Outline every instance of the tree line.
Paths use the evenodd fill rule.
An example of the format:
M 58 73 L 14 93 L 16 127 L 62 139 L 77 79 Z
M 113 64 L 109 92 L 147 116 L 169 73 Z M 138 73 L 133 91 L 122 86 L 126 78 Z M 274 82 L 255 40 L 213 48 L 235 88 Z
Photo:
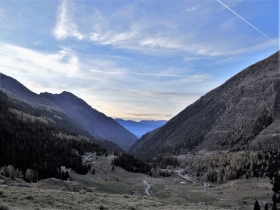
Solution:
M 275 178 L 279 174 L 280 176 L 280 150 L 272 148 L 261 151 L 243 151 L 224 153 L 217 154 L 205 157 L 201 160 L 196 160 L 190 163 L 190 167 L 196 171 L 198 175 L 202 176 L 204 180 L 207 180 L 220 183 L 229 180 L 239 179 L 241 176 L 245 176 L 247 178 L 252 177 L 256 177 L 260 178 L 265 177 L 270 177 L 271 180 Z
M 112 160 L 112 165 L 114 166 L 118 166 L 126 170 L 127 171 L 137 173 L 142 173 L 150 175 L 151 171 L 151 166 L 148 164 L 140 160 L 129 154 L 120 152 L 119 153 L 115 153 L 115 154 L 117 157 Z

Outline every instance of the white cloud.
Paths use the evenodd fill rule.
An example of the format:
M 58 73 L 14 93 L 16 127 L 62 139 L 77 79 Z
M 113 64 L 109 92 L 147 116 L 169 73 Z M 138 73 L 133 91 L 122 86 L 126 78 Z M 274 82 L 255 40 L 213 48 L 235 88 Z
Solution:
M 244 47 L 244 43 L 249 46 L 254 45 L 259 39 L 246 36 L 246 33 L 240 33 L 239 25 L 227 16 L 228 12 L 221 6 L 220 1 L 209 1 L 201 3 L 195 2 L 195 5 L 189 5 L 186 7 L 184 2 L 176 2 L 173 9 L 169 10 L 167 6 L 164 12 L 164 16 L 151 13 L 134 2 L 130 3 L 122 4 L 108 10 L 100 9 L 99 3 L 95 3 L 91 10 L 91 14 L 86 10 L 79 14 L 80 24 L 87 21 L 87 25 L 82 25 L 83 34 L 79 32 L 78 26 L 74 20 L 74 11 L 75 5 L 71 1 L 62 0 L 58 15 L 57 22 L 54 33 L 57 39 L 64 39 L 70 36 L 76 37 L 78 39 L 87 39 L 99 45 L 109 45 L 114 48 L 136 51 L 146 54 L 159 55 L 170 54 L 174 55 L 184 53 L 199 56 L 218 57 L 232 54 L 231 52 L 238 50 L 241 46 Z M 244 0 L 238 0 L 234 2 L 226 1 L 227 5 L 234 6 Z M 181 7 L 184 7 L 183 11 L 188 11 L 181 15 L 177 15 L 182 11 Z M 229 44 L 228 40 L 233 40 Z M 207 28 L 207 31 L 201 30 Z
M 169 69 L 160 73 L 138 72 L 131 72 L 131 69 L 118 64 L 106 57 L 94 57 L 77 55 L 70 49 L 64 48 L 54 53 L 48 53 L 0 43 L 0 64 L 1 72 L 17 79 L 22 83 L 36 93 L 46 91 L 54 93 L 59 93 L 65 90 L 72 92 L 85 100 L 89 103 L 96 109 L 112 117 L 129 117 L 129 113 L 144 113 L 149 110 L 153 113 L 165 116 L 165 113 L 171 113 L 174 115 L 185 107 L 187 104 L 192 102 L 200 96 L 196 94 L 199 84 L 209 78 L 209 75 L 199 74 L 180 75 L 181 71 L 174 69 Z M 186 95 L 181 88 L 182 86 L 195 94 Z M 162 109 L 158 110 L 159 105 Z M 88 71 L 92 68 L 92 72 Z M 178 87 L 180 90 L 178 94 Z M 152 118 L 157 119 L 158 117 Z
M 48 77 L 48 74 L 54 74 L 61 75 L 69 77 L 75 76 L 75 75 L 79 70 L 79 60 L 75 53 L 70 50 L 65 48 L 61 50 L 56 53 L 45 53 L 33 50 L 12 45 L 4 44 L 0 44 L 0 51 L 1 55 L 0 60 L 0 66 L 3 68 L 20 73 L 21 72 L 28 72 L 32 74 L 37 73 L 38 75 L 42 74 Z
M 142 53 L 149 54 L 159 54 L 189 52 L 199 55 L 216 56 L 224 54 L 225 48 L 218 48 L 216 45 L 216 40 L 218 43 L 224 40 L 209 36 L 206 38 L 204 33 L 200 34 L 196 34 L 196 29 L 202 24 L 213 24 L 214 18 L 207 18 L 207 16 L 219 6 L 215 1 L 213 7 L 213 1 L 208 9 L 209 4 L 200 6 L 192 6 L 186 9 L 193 12 L 186 17 L 178 18 L 178 14 L 169 13 L 168 9 L 165 11 L 167 16 L 153 16 L 146 11 L 136 8 L 131 9 L 133 4 L 126 5 L 129 9 L 129 11 L 133 10 L 133 13 L 129 12 L 129 19 L 119 15 L 120 11 L 126 11 L 123 7 L 119 8 L 118 6 L 109 17 L 103 9 L 102 11 L 97 9 L 93 10 L 91 31 L 89 37 L 90 40 L 98 44 L 105 45 L 110 45 L 116 48 L 125 49 L 136 50 Z M 174 7 L 180 12 L 182 6 L 180 2 Z M 213 44 L 209 44 L 209 39 L 215 39 L 215 42 L 212 41 Z
M 198 9 L 198 8 L 194 6 L 194 7 L 187 8 L 187 12 L 192 12 Z
M 180 48 L 180 46 L 177 42 L 176 44 L 176 40 L 167 38 L 165 37 L 159 37 L 155 38 L 150 38 L 142 40 L 139 42 L 141 46 L 146 46 L 154 48 L 156 47 L 165 48 L 172 48 L 176 49 Z
M 57 20 L 56 25 L 54 31 L 54 36 L 58 39 L 64 39 L 68 37 L 68 36 L 72 36 L 75 37 L 80 40 L 84 38 L 84 35 L 79 32 L 77 24 L 74 21 L 71 12 L 70 4 L 69 0 L 62 0 L 61 3 L 61 4 L 58 10 Z

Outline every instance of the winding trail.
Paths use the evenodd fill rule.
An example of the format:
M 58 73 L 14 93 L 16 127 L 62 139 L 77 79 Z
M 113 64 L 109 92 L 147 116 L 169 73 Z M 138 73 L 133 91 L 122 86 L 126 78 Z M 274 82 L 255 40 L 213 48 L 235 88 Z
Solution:
M 151 185 L 146 182 L 146 178 L 144 181 L 143 179 L 143 183 L 148 186 L 146 187 L 145 192 L 149 197 L 153 197 L 152 196 L 149 191 L 151 186 Z
M 178 175 L 184 179 L 185 179 L 192 183 L 193 184 L 197 183 L 196 182 L 192 180 L 190 176 L 187 174 L 183 175 L 182 172 L 185 170 L 181 169 L 176 170 L 174 172 L 178 173 Z

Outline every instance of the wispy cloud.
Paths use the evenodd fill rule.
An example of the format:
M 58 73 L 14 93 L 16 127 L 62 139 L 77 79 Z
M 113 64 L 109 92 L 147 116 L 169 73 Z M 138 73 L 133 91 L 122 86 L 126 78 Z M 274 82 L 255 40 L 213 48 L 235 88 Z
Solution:
M 129 115 L 139 117 L 148 117 L 155 116 L 159 116 L 162 114 L 151 114 L 147 113 L 149 114 L 143 113 L 145 114 L 133 113 L 128 113 Z
M 40 42 L 36 41 L 38 42 L 33 42 L 32 45 L 37 46 L 38 46 L 42 43 Z
M 164 37 L 156 37 L 152 38 L 144 39 L 138 42 L 142 46 L 147 46 L 153 48 L 157 47 L 162 48 L 171 48 L 176 49 L 180 48 L 180 44 L 176 42 L 176 40 L 170 38 Z
M 162 0 L 155 11 L 155 1 L 108 1 L 92 0 L 88 1 L 60 0 L 47 2 L 31 1 L 4 1 L 0 10 L 0 19 L 4 20 L 0 25 L 1 34 L 0 39 L 0 71 L 17 79 L 29 88 L 36 92 L 46 91 L 56 93 L 66 90 L 72 92 L 82 98 L 98 110 L 112 117 L 121 117 L 139 119 L 154 119 L 167 118 L 175 115 L 202 95 L 221 84 L 227 79 L 250 64 L 265 57 L 278 49 L 271 40 L 266 38 L 246 23 L 241 21 L 218 2 L 223 2 L 228 8 L 237 9 L 238 13 L 242 14 L 250 8 L 254 15 L 249 14 L 250 24 L 264 31 L 274 42 L 278 42 L 278 1 L 260 1 L 256 2 L 240 0 L 199 1 L 195 0 L 183 1 L 172 1 L 172 8 L 169 0 Z M 268 9 L 261 8 L 260 5 L 266 5 Z M 140 115 L 133 117 L 127 113 Z M 53 11 L 53 7 L 57 7 L 57 11 Z M 20 15 L 17 8 L 21 8 Z
M 131 57 L 120 56 L 112 55 L 104 55 L 104 57 L 108 57 L 122 59 L 134 59 Z
M 141 9 L 138 4 L 134 2 L 125 4 L 120 4 L 112 9 L 104 10 L 98 7 L 99 3 L 94 4 L 94 8 L 91 13 L 79 14 L 79 19 L 83 19 L 78 23 L 85 22 L 85 17 L 90 24 L 83 25 L 83 33 L 79 32 L 74 16 L 74 10 L 75 6 L 72 1 L 62 0 L 58 12 L 58 16 L 54 34 L 57 39 L 64 39 L 70 36 L 76 37 L 78 39 L 86 39 L 91 41 L 97 45 L 106 45 L 115 48 L 135 51 L 146 54 L 158 55 L 188 53 L 193 55 L 215 57 L 229 55 L 234 51 L 240 47 L 241 41 L 235 38 L 233 42 L 228 43 L 228 39 L 231 39 L 239 28 L 235 22 L 228 22 L 228 19 L 223 20 L 217 16 L 213 16 L 213 13 L 220 13 L 219 5 L 212 1 L 201 4 L 184 5 L 180 1 L 175 4 L 172 12 L 165 9 L 166 17 L 159 16 Z M 211 26 L 212 29 L 206 33 L 196 33 L 202 28 Z M 248 46 L 256 43 L 256 39 L 250 38 Z M 232 6 L 243 1 L 241 0 L 227 3 Z M 248 40 L 246 36 L 239 34 L 239 39 Z M 188 11 L 178 17 L 177 13 L 181 12 L 183 7 L 183 11 Z M 216 0 L 221 4 L 225 5 L 220 0 Z M 183 34 L 182 30 L 188 32 Z M 233 30 L 231 34 L 227 32 Z M 162 3 L 167 5 L 167 2 Z M 186 58 L 187 61 L 192 61 Z
M 106 74 L 121 75 L 131 75 L 148 76 L 165 77 L 177 77 L 181 78 L 190 77 L 186 75 L 167 74 L 160 74 L 148 73 L 132 72 L 121 72 L 113 71 L 109 72 L 97 70 L 88 70 L 91 72 Z
M 194 6 L 194 7 L 187 8 L 187 12 L 192 12 L 198 9 L 198 8 Z
M 75 76 L 75 75 L 79 70 L 79 59 L 75 53 L 69 49 L 64 48 L 55 53 L 46 53 L 40 52 L 26 48 L 5 44 L 0 44 L 0 51 L 1 55 L 0 62 L 1 69 L 5 68 L 9 71 L 14 71 L 18 73 L 23 72 L 21 73 L 28 72 L 32 74 L 43 75 L 49 77 L 48 75 L 54 74 L 69 77 Z
M 175 116 L 171 114 L 167 114 L 167 115 L 164 116 L 166 117 L 170 117 Z
M 186 78 L 194 82 L 202 82 L 204 79 L 209 78 L 209 75 L 203 74 L 187 75 L 172 74 L 156 73 L 150 73 L 132 72 L 128 72 L 110 71 L 93 70 L 89 70 L 90 72 L 97 73 L 113 75 L 132 75 L 145 76 L 162 77 L 169 77 L 182 78 Z
M 195 57 L 187 56 L 183 58 L 185 61 L 192 61 L 198 60 L 202 59 L 199 57 Z
M 58 10 L 57 20 L 56 25 L 54 31 L 54 36 L 58 39 L 64 39 L 68 37 L 68 36 L 72 36 L 75 37 L 80 40 L 84 38 L 84 35 L 79 32 L 77 24 L 75 23 L 71 15 L 71 6 L 73 7 L 75 5 L 69 0 L 61 0 L 61 4 Z M 72 4 L 70 6 L 71 2 Z

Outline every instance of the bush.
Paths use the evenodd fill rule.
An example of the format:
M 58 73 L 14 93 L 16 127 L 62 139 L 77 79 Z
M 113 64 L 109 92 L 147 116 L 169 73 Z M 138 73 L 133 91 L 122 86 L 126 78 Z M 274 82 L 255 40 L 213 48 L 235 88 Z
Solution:
M 98 210 L 105 210 L 106 208 L 102 205 L 101 204 L 98 208 L 100 209 Z
M 7 166 L 2 166 L 0 170 L 0 175 L 7 177 L 9 176 L 7 168 Z
M 4 205 L 0 205 L 0 210 L 9 210 L 9 207 L 8 207 Z
M 25 175 L 25 180 L 30 183 L 34 181 L 35 177 L 34 173 L 32 169 L 27 169 Z
M 129 206 L 128 209 L 131 210 L 135 210 L 138 209 L 134 206 Z

